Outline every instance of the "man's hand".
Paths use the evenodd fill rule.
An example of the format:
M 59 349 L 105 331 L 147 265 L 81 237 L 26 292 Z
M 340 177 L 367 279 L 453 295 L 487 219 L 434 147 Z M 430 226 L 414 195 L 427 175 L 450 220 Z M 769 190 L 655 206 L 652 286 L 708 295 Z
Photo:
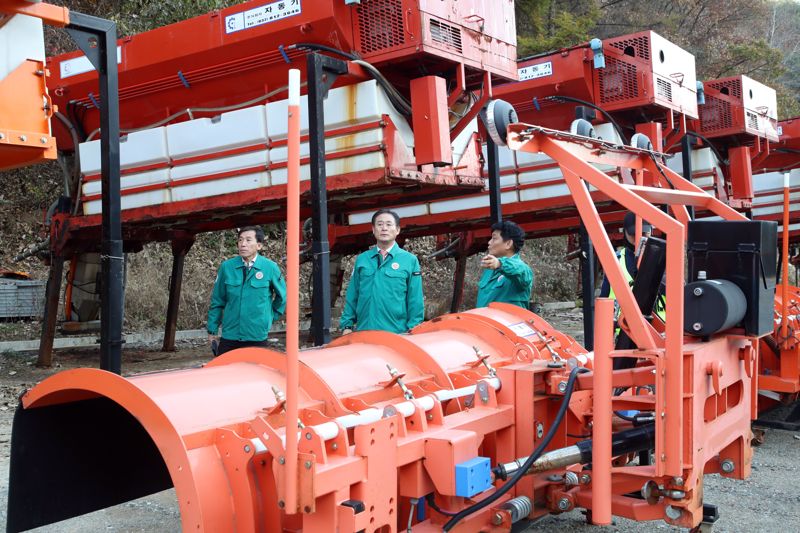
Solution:
M 218 342 L 220 337 L 218 335 L 208 334 L 208 341 L 210 345 L 213 341 L 217 341 Z
M 494 270 L 500 268 L 501 264 L 498 258 L 492 255 L 488 254 L 482 258 L 481 263 L 481 267 L 485 269 L 489 269 Z
M 351 333 L 352 333 L 353 330 L 349 328 L 346 328 L 342 330 L 342 335 L 347 335 Z

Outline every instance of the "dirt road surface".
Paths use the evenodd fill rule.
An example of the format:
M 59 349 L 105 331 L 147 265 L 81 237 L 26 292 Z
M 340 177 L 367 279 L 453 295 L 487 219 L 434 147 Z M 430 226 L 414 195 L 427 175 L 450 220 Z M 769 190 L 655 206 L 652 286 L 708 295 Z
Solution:
M 764 444 L 755 450 L 751 477 L 745 481 L 730 480 L 714 475 L 706 476 L 705 501 L 718 506 L 721 515 L 713 531 L 734 533 L 769 531 L 800 532 L 800 493 L 797 488 L 800 477 L 800 436 L 786 431 L 768 430 Z M 59 351 L 55 358 L 57 366 L 51 369 L 36 368 L 34 355 L 0 355 L 0 531 L 5 529 L 11 430 L 13 416 L 20 394 L 40 381 L 58 371 L 85 366 L 96 367 L 100 358 L 97 350 Z M 173 490 L 163 492 L 36 530 L 55 533 L 118 532 L 172 532 L 180 530 L 180 516 Z M 183 344 L 176 353 L 163 353 L 153 349 L 129 349 L 124 352 L 123 371 L 125 375 L 198 366 L 211 359 L 207 345 Z M 569 513 L 545 518 L 533 526 L 529 531 L 580 531 L 588 533 L 595 531 L 641 532 L 678 530 L 661 522 L 639 523 L 617 518 L 611 527 L 597 528 L 586 525 L 584 516 L 578 510 Z M 556 312 L 544 316 L 554 325 L 580 339 L 580 310 Z

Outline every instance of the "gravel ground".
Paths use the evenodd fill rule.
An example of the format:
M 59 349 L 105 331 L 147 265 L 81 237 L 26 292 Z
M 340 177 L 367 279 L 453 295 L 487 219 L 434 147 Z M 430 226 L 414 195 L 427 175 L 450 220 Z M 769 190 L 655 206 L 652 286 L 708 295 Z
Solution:
M 716 475 L 706 476 L 705 501 L 718 506 L 721 517 L 713 531 L 721 532 L 800 531 L 800 499 L 795 484 L 800 477 L 800 435 L 780 430 L 768 430 L 764 444 L 755 450 L 751 477 L 745 481 L 730 480 Z M 12 419 L 19 395 L 26 389 L 57 371 L 84 366 L 97 366 L 98 354 L 96 350 L 57 352 L 55 369 L 47 370 L 35 367 L 35 355 L 0 355 L 0 530 L 4 528 L 6 517 L 7 487 Z M 55 533 L 114 532 L 170 532 L 180 530 L 180 517 L 173 489 L 36 530 Z M 153 349 L 125 350 L 122 368 L 127 375 L 162 370 L 198 366 L 211 358 L 205 345 L 182 344 L 177 353 L 163 353 Z M 647 532 L 657 530 L 678 530 L 662 523 L 638 523 L 618 518 L 612 527 L 598 528 L 587 526 L 580 510 L 545 518 L 531 527 L 530 531 L 596 531 Z M 544 317 L 565 332 L 581 338 L 581 315 L 579 310 L 550 312 Z

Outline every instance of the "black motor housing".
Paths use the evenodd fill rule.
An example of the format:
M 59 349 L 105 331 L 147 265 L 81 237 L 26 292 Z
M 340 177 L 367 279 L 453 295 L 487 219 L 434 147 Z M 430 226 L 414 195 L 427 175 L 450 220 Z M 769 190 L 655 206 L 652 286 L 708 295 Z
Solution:
M 747 302 L 744 294 L 735 283 L 727 280 L 699 280 L 684 286 L 684 331 L 690 335 L 707 336 L 732 328 L 741 323 L 747 311 Z
M 773 331 L 774 298 L 776 283 L 777 257 L 777 223 L 769 221 L 690 221 L 688 228 L 688 256 L 689 280 L 698 280 L 701 271 L 708 280 L 727 280 L 736 284 L 745 296 L 747 309 L 740 325 L 748 336 L 765 336 Z M 691 328 L 691 322 L 685 326 Z

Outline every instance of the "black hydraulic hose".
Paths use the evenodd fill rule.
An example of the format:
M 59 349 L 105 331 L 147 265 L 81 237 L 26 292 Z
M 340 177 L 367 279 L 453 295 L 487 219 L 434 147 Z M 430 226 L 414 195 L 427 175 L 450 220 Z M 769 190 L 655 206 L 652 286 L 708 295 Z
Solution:
M 687 130 L 686 134 L 699 139 L 705 143 L 712 151 L 715 155 L 720 163 L 728 165 L 729 161 L 723 158 L 721 154 L 715 146 L 711 142 L 709 139 L 699 133 L 695 132 L 696 131 Z
M 426 495 L 426 500 L 429 506 L 437 512 L 443 515 L 448 516 L 456 516 L 458 513 L 453 512 L 442 509 L 435 503 L 435 498 L 433 493 Z
M 615 433 L 612 434 L 612 457 L 614 457 L 628 453 L 637 452 L 650 449 L 653 445 L 655 437 L 655 425 L 652 423 L 649 424 Z M 576 442 L 575 446 L 580 450 L 581 456 L 581 463 L 590 463 L 592 460 L 592 455 L 593 439 Z
M 344 51 L 336 48 L 321 44 L 313 43 L 296 43 L 285 47 L 288 49 L 304 48 L 313 50 L 324 51 L 335 54 L 339 55 L 349 60 L 355 60 L 359 58 L 353 54 Z
M 386 78 L 372 65 L 362 60 L 354 54 L 330 46 L 314 43 L 296 43 L 286 47 L 286 49 L 303 49 L 322 51 L 341 56 L 348 60 L 359 63 L 384 89 L 388 98 L 394 107 L 402 114 L 407 117 L 411 115 L 410 109 L 410 105 L 402 100 L 402 97 Z
M 74 124 L 65 115 L 57 111 L 53 114 L 65 127 L 68 131 L 71 137 L 73 143 L 74 151 L 73 179 L 76 184 L 80 177 L 80 152 L 79 147 L 80 141 L 78 132 Z M 70 194 L 68 190 L 66 194 Z
M 539 445 L 529 457 L 520 469 L 514 474 L 510 480 L 490 496 L 459 512 L 444 525 L 443 531 L 449 531 L 466 517 L 492 504 L 515 486 L 520 479 L 525 476 L 527 471 L 550 443 L 563 420 L 570 401 L 578 373 L 588 372 L 588 368 L 574 367 L 570 373 L 562 401 L 553 423 L 545 436 Z
M 568 96 L 559 95 L 548 97 L 552 100 L 558 100 L 572 102 L 580 104 L 594 109 L 600 112 L 614 127 L 624 144 L 628 145 L 629 141 L 621 127 L 609 113 L 599 106 L 593 103 L 580 99 Z

